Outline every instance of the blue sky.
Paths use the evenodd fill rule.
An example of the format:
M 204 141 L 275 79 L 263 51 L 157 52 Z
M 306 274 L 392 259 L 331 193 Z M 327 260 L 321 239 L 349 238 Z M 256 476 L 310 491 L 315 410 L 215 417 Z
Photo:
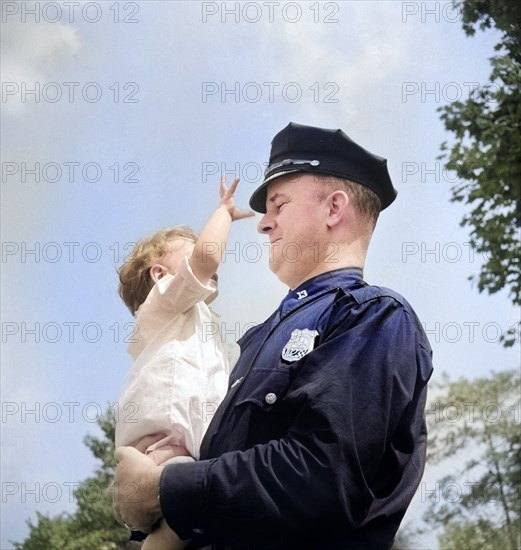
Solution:
M 95 416 L 116 400 L 131 362 L 123 339 L 129 336 L 131 318 L 118 297 L 116 269 L 135 240 L 160 228 L 185 223 L 199 231 L 218 201 L 219 172 L 242 176 L 237 199 L 243 206 L 260 180 L 273 136 L 291 121 L 341 129 L 368 149 L 387 158 L 399 199 L 380 218 L 365 268 L 366 281 L 395 289 L 409 300 L 426 326 L 434 352 L 436 381 L 444 370 L 454 377 L 487 375 L 492 369 L 517 367 L 519 348 L 504 349 L 495 341 L 516 322 L 517 314 L 504 292 L 494 296 L 480 295 L 466 278 L 479 271 L 481 258 L 470 250 L 468 233 L 458 225 L 465 207 L 449 202 L 453 177 L 441 169 L 439 144 L 447 138 L 436 108 L 455 99 L 465 99 L 474 86 L 488 83 L 490 58 L 499 35 L 492 31 L 467 38 L 448 2 L 246 2 L 81 2 L 72 13 L 63 3 L 2 2 L 2 222 L 2 522 L 1 549 L 26 536 L 25 519 L 40 511 L 54 514 L 75 509 L 69 488 L 89 475 L 96 465 L 82 441 L 86 434 L 97 434 Z M 233 225 L 228 252 L 220 270 L 220 296 L 215 305 L 230 340 L 239 337 L 248 325 L 265 320 L 287 291 L 267 268 L 267 250 L 252 218 Z M 426 508 L 420 494 L 408 515 L 414 522 Z M 425 489 L 434 484 L 433 472 L 426 471 Z

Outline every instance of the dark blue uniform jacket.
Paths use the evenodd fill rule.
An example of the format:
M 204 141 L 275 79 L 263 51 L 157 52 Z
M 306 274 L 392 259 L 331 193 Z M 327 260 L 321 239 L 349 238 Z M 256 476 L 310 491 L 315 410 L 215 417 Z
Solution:
M 315 277 L 289 293 L 275 313 L 267 321 L 249 330 L 240 341 L 241 356 L 231 375 L 229 392 L 210 424 L 201 449 L 200 461 L 166 466 L 160 481 L 160 502 L 166 521 L 183 538 L 192 538 L 191 549 L 211 544 L 213 548 L 272 550 L 389 548 L 405 511 L 420 482 L 425 463 L 426 439 L 424 416 L 427 382 L 432 373 L 431 349 L 421 325 L 410 305 L 396 292 L 364 283 L 359 268 L 335 270 Z

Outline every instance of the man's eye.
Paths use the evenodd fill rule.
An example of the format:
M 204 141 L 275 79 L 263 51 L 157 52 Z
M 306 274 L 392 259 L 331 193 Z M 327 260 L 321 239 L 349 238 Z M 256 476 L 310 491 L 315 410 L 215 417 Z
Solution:
M 276 211 L 279 212 L 283 205 L 287 204 L 287 202 L 283 202 L 278 205 L 276 205 Z

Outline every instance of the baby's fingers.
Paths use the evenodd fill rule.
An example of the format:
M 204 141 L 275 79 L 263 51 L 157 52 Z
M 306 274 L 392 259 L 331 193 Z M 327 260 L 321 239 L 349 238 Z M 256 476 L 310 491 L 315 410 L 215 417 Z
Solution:
M 229 189 L 226 186 L 226 176 L 222 176 L 221 178 L 220 187 L 220 195 L 221 199 L 227 199 L 233 197 L 239 182 L 239 178 L 235 178 L 232 183 Z
M 239 182 L 239 178 L 235 178 L 232 183 L 228 191 L 229 195 L 233 195 L 235 192 Z
M 227 191 L 228 190 L 226 186 L 226 176 L 222 175 L 224 176 L 221 176 L 220 185 L 220 197 L 223 198 Z

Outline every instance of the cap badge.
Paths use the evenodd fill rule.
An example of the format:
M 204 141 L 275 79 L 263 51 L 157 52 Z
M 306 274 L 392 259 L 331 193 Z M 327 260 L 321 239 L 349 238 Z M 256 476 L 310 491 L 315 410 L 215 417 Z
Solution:
M 288 159 L 284 159 L 283 161 L 269 165 L 265 170 L 264 174 L 266 175 L 274 169 L 279 168 L 283 166 L 296 165 L 303 165 L 308 164 L 315 167 L 320 165 L 320 161 L 315 159 L 316 160 L 306 160 Z

